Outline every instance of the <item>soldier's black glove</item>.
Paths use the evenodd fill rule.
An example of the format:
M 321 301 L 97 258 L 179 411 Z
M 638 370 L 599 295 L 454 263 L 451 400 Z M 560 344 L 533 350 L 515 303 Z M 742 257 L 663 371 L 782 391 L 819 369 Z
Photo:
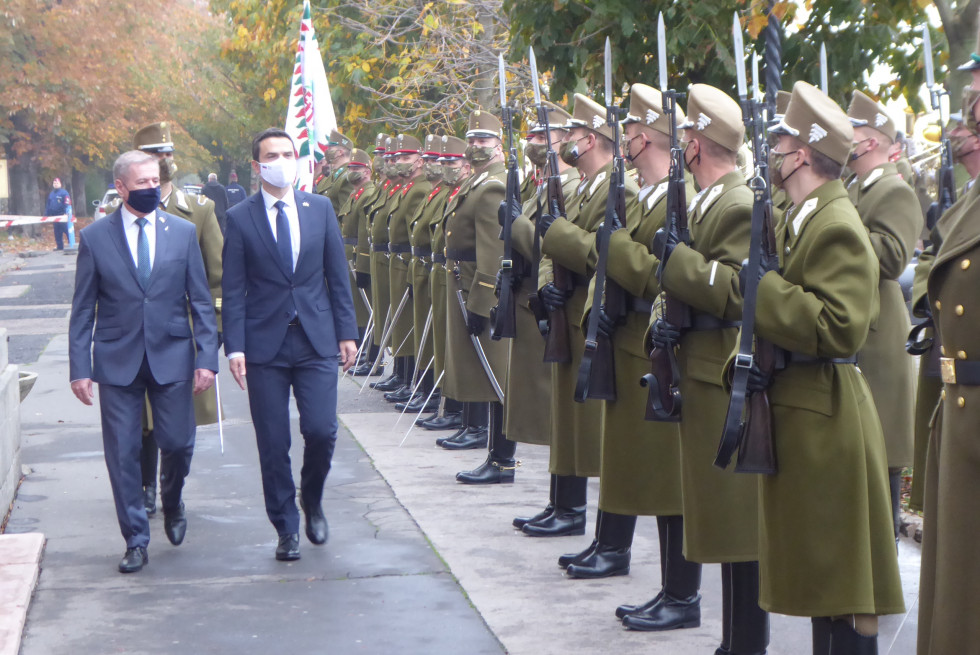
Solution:
M 468 334 L 475 336 L 479 336 L 485 329 L 486 319 L 480 315 L 467 310 L 467 315 L 466 319 Z
M 616 322 L 605 312 L 604 307 L 600 307 L 598 318 L 598 333 L 607 338 L 611 338 L 616 328 Z
M 753 364 L 749 370 L 746 387 L 747 391 L 750 393 L 765 391 L 770 386 L 771 380 L 771 375 L 762 371 L 757 361 L 753 360 Z
M 540 234 L 542 238 L 543 238 L 548 230 L 555 221 L 556 217 L 549 213 L 542 213 L 538 219 L 538 224 L 540 227 Z
M 660 228 L 655 234 L 653 241 L 653 254 L 660 258 L 665 264 L 670 255 L 679 243 L 676 233 L 665 228 Z
M 552 283 L 547 283 L 539 292 L 539 297 L 548 312 L 553 312 L 562 307 L 566 302 L 568 297 L 565 292 L 560 290 Z
M 653 347 L 663 349 L 671 349 L 679 343 L 680 335 L 680 329 L 671 324 L 661 317 L 656 319 L 650 330 L 650 341 Z
M 500 204 L 498 208 L 498 221 L 501 227 L 505 226 L 505 222 L 508 215 L 508 202 L 506 198 Z M 522 208 L 519 195 L 516 197 L 511 199 L 509 211 L 511 216 L 516 217 L 522 213 Z
M 371 277 L 369 273 L 361 272 L 356 272 L 355 277 L 356 287 L 363 289 L 370 289 L 371 283 Z
M 499 298 L 503 282 L 503 270 L 498 270 L 496 275 L 495 290 L 495 295 Z M 510 281 L 511 289 L 515 290 L 519 288 L 521 284 L 521 277 L 515 274 L 511 274 Z

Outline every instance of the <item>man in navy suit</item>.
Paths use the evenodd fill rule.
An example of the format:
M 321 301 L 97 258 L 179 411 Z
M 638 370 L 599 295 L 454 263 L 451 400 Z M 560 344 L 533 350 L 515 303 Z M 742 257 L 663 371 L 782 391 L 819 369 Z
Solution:
M 261 191 L 228 210 L 223 257 L 223 321 L 225 349 L 233 376 L 243 390 L 248 366 L 248 394 L 259 454 L 267 515 L 280 536 L 275 558 L 283 561 L 299 559 L 299 518 L 290 461 L 289 391 L 292 386 L 300 416 L 300 428 L 305 444 L 299 498 L 306 518 L 306 535 L 313 544 L 324 544 L 327 538 L 327 522 L 320 504 L 335 445 L 338 356 L 345 370 L 354 363 L 358 333 L 343 244 L 335 213 L 328 198 L 292 189 L 296 174 L 296 154 L 292 140 L 284 130 L 271 128 L 257 134 L 252 144 L 253 172 L 262 178 Z
M 159 202 L 159 167 L 155 158 L 138 150 L 122 154 L 113 165 L 115 186 L 124 201 L 120 208 L 81 231 L 69 332 L 70 379 L 73 392 L 85 405 L 93 405 L 93 381 L 98 383 L 105 458 L 120 528 L 128 548 L 118 567 L 122 573 L 138 572 L 148 561 L 149 525 L 143 499 L 140 462 L 142 414 L 145 396 L 149 398 L 155 421 L 155 432 L 161 451 L 161 492 L 165 531 L 172 544 L 180 545 L 187 530 L 181 491 L 190 467 L 195 435 L 192 395 L 210 388 L 218 369 L 216 321 L 195 228 L 191 223 L 156 209 Z

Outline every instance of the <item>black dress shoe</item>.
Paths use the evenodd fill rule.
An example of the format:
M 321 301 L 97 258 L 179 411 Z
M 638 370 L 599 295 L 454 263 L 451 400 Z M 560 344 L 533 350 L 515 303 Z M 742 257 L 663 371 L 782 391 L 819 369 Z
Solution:
M 379 380 L 373 381 L 375 382 L 370 382 L 368 386 L 373 389 L 377 388 L 378 384 L 386 384 L 399 377 L 398 375 L 393 373 L 393 374 Z M 377 376 L 383 374 L 383 369 L 379 366 L 376 372 Z
M 695 628 L 700 626 L 700 595 L 696 594 L 688 598 L 682 599 L 677 599 L 663 593 L 660 601 L 646 610 L 628 614 L 622 620 L 623 625 L 630 630 L 641 631 L 664 631 L 678 629 Z
M 351 375 L 356 376 L 364 376 L 368 375 L 371 371 L 373 363 L 367 360 L 358 366 L 351 369 Z
M 421 393 L 417 393 L 406 401 L 399 401 L 395 402 L 395 409 L 399 411 L 417 413 L 425 399 L 425 395 Z
M 306 525 L 305 532 L 310 542 L 316 545 L 322 545 L 327 541 L 328 531 L 328 524 L 322 509 L 322 505 L 318 504 L 310 509 L 306 507 L 305 502 L 301 500 L 300 505 L 304 513 L 306 521 Z
M 438 411 L 434 411 L 436 412 L 430 414 L 426 416 L 421 416 L 415 420 L 415 425 L 420 426 L 423 424 L 438 418 Z
M 568 508 L 556 507 L 555 511 L 550 515 L 539 521 L 526 523 L 521 529 L 524 534 L 534 537 L 552 537 L 585 535 L 585 508 Z
M 176 510 L 168 512 L 164 510 L 164 529 L 167 537 L 172 545 L 179 546 L 185 537 L 187 525 L 183 502 L 181 502 Z
M 390 392 L 398 389 L 404 386 L 404 381 L 399 375 L 394 375 L 387 380 L 378 383 L 373 388 L 376 390 L 384 392 Z
M 454 433 L 448 436 L 444 437 L 440 437 L 436 439 L 436 446 L 442 446 L 444 442 L 457 440 L 460 438 L 470 430 L 469 426 L 460 426 Z
M 555 508 L 553 504 L 549 503 L 544 510 L 533 516 L 529 517 L 515 517 L 512 522 L 512 524 L 515 528 L 520 529 L 526 524 L 528 523 L 541 521 L 549 516 L 554 512 Z
M 561 555 L 558 559 L 558 566 L 566 570 L 569 565 L 583 561 L 594 553 L 599 544 L 597 540 L 594 539 L 588 548 L 578 553 L 570 553 Z
M 156 486 L 148 486 L 143 488 L 143 502 L 148 517 L 155 515 L 156 511 Z
M 394 403 L 400 403 L 409 402 L 413 399 L 412 388 L 408 384 L 397 389 L 384 394 L 384 399 L 389 402 Z
M 580 561 L 567 565 L 566 574 L 570 577 L 580 579 L 595 579 L 629 574 L 631 552 L 629 547 L 623 548 L 612 547 L 599 544 L 593 552 Z
M 145 547 L 128 548 L 118 566 L 118 570 L 122 573 L 131 573 L 140 571 L 148 562 L 148 555 Z
M 646 612 L 660 601 L 663 596 L 663 590 L 652 599 L 641 605 L 632 605 L 626 604 L 618 606 L 615 611 L 616 618 L 623 619 L 628 614 L 633 614 L 639 612 Z
M 437 412 L 440 404 L 440 398 L 434 394 L 426 403 L 427 393 L 419 393 L 407 404 L 400 403 L 396 404 L 396 409 L 405 411 L 417 414 L 421 412 Z
M 442 443 L 441 447 L 448 450 L 456 450 L 483 449 L 487 447 L 488 441 L 488 432 L 486 427 L 470 428 L 457 438 L 448 440 Z
M 299 542 L 299 534 L 290 534 L 280 535 L 278 545 L 276 549 L 275 558 L 280 561 L 292 561 L 300 559 Z
M 461 483 L 475 485 L 509 483 L 514 483 L 516 462 L 513 458 L 496 460 L 489 457 L 476 469 L 469 471 L 463 471 L 456 474 L 456 480 Z
M 425 429 L 435 431 L 450 430 L 455 430 L 462 427 L 462 416 L 460 411 L 455 413 L 447 413 L 442 417 L 438 417 L 418 424 Z

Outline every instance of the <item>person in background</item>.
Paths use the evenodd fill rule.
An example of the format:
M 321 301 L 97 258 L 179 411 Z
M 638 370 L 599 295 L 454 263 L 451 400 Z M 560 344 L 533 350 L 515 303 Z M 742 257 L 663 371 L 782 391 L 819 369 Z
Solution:
M 246 190 L 238 183 L 238 179 L 237 172 L 233 170 L 229 174 L 229 182 L 226 187 L 227 209 L 229 209 L 246 198 L 247 194 Z
M 62 186 L 60 178 L 55 178 L 52 182 L 52 190 L 49 194 L 46 203 L 44 216 L 58 216 L 68 214 L 70 219 L 71 207 L 71 202 L 70 195 Z M 56 246 L 55 250 L 59 251 L 64 250 L 64 238 L 68 233 L 68 222 L 57 222 L 53 224 Z
M 226 188 L 218 182 L 216 173 L 210 173 L 208 176 L 208 181 L 202 188 L 202 194 L 211 199 L 214 203 L 215 214 L 222 232 L 224 235 L 226 222 L 226 213 L 228 206 L 228 198 Z

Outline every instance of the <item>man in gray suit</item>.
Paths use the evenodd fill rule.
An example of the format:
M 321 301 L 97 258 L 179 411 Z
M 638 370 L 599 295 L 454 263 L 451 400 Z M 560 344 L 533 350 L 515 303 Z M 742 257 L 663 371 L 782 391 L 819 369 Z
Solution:
M 133 150 L 118 157 L 113 168 L 116 187 L 124 203 L 104 220 L 82 229 L 69 329 L 70 380 L 73 393 L 86 405 L 93 405 L 93 381 L 98 383 L 105 458 L 120 528 L 128 548 L 118 567 L 122 573 L 138 572 L 148 561 L 149 525 L 143 501 L 140 465 L 141 417 L 145 396 L 149 398 L 154 417 L 155 435 L 161 451 L 161 492 L 165 531 L 171 544 L 180 545 L 187 530 L 181 491 L 189 468 L 196 434 L 191 394 L 208 390 L 218 369 L 216 321 L 195 228 L 191 223 L 159 210 L 159 165 L 153 156 Z

